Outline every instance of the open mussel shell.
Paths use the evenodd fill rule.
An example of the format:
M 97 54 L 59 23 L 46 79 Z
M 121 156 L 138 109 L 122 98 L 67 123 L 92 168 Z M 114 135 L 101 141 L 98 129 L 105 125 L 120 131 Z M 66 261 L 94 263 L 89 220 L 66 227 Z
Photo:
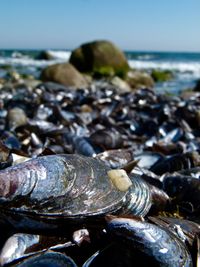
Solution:
M 191 256 L 186 247 L 184 243 L 178 238 L 166 229 L 146 222 L 137 217 L 133 218 L 123 218 L 112 216 L 107 216 L 108 224 L 107 231 L 122 244 L 136 248 L 142 252 L 146 255 L 151 256 L 155 262 L 155 266 L 166 266 L 170 267 L 172 266 L 176 267 L 185 266 L 192 266 L 192 261 Z
M 131 214 L 145 216 L 151 207 L 151 194 L 148 184 L 137 176 L 132 179 L 132 185 L 125 190 L 120 190 L 121 186 L 116 186 L 108 176 L 109 168 L 101 161 L 91 158 L 78 155 L 62 155 L 52 155 L 36 158 L 8 168 L 0 172 L 0 202 L 1 218 L 19 230 L 33 230 L 35 234 L 41 231 L 55 230 L 63 232 L 63 228 L 68 231 L 67 227 L 71 227 L 75 230 L 81 227 L 97 227 L 97 220 L 101 226 L 101 222 L 105 223 L 104 218 L 105 214 Z
M 21 263 L 13 266 L 20 267 L 65 267 L 77 267 L 77 266 L 73 260 L 69 257 L 64 255 L 65 254 L 54 252 L 46 252 L 46 253 L 31 257 L 27 259 Z

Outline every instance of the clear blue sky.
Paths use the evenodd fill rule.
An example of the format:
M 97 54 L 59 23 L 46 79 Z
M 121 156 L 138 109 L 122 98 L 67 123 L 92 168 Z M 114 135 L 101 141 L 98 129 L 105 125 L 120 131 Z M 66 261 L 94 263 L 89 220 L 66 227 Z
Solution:
M 200 51 L 200 0 L 0 0 L 0 48 L 62 48 L 69 49 L 74 48 L 85 42 L 97 39 L 107 39 L 114 42 L 123 49 L 138 50 Z

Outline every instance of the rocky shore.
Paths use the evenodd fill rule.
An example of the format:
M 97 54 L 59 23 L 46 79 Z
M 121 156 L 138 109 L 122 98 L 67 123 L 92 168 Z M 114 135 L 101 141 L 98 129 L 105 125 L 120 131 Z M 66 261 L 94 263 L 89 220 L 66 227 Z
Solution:
M 138 70 L 130 67 L 124 53 L 112 43 L 108 41 L 96 41 L 84 44 L 72 51 L 69 61 L 64 62 L 51 65 L 45 68 L 37 67 L 36 75 L 32 75 L 30 70 L 27 69 L 17 70 L 10 65 L 0 65 L 0 74 L 3 73 L 0 77 L 0 88 L 14 84 L 26 84 L 29 86 L 33 87 L 42 82 L 53 82 L 76 88 L 86 88 L 94 82 L 102 80 L 114 85 L 123 91 L 131 91 L 137 89 L 145 88 L 154 89 L 157 83 L 163 83 L 174 79 L 174 71 L 157 69 L 146 71 Z M 47 62 L 51 60 L 55 57 L 54 52 L 50 51 L 42 51 L 38 56 L 37 54 L 36 59 L 43 60 Z M 56 54 L 56 56 L 63 56 L 63 54 Z M 198 90 L 198 83 L 194 90 Z M 186 88 L 191 90 L 194 88 Z
M 158 70 L 151 73 L 131 69 L 125 56 L 122 51 L 113 44 L 107 41 L 97 41 L 85 44 L 71 52 L 70 62 L 55 64 L 42 69 L 38 79 L 30 75 L 23 75 L 10 69 L 10 67 L 4 68 L 6 75 L 0 81 L 0 98 L 1 102 L 0 109 L 0 128 L 3 141 L 6 130 L 13 136 L 17 144 L 14 149 L 23 147 L 25 154 L 29 156 L 38 155 L 46 148 L 46 139 L 43 137 L 40 141 L 40 133 L 38 137 L 37 131 L 42 127 L 60 129 L 67 127 L 68 134 L 76 136 L 72 138 L 89 138 L 93 131 L 86 127 L 95 121 L 96 130 L 112 127 L 119 124 L 118 117 L 113 120 L 112 114 L 120 114 L 120 131 L 115 133 L 121 135 L 128 131 L 126 138 L 127 145 L 130 142 L 129 137 L 133 134 L 140 135 L 136 138 L 144 138 L 145 142 L 151 142 L 150 150 L 154 143 L 153 139 L 157 140 L 162 140 L 159 128 L 162 125 L 157 117 L 156 111 L 168 120 L 170 119 L 169 113 L 173 112 L 174 120 L 173 125 L 164 127 L 169 128 L 169 132 L 175 128 L 177 132 L 183 131 L 183 125 L 177 124 L 177 114 L 183 105 L 183 114 L 181 114 L 181 120 L 187 129 L 189 130 L 192 144 L 196 143 L 198 138 L 198 132 L 196 128 L 199 124 L 199 81 L 194 89 L 186 90 L 179 95 L 167 94 L 159 95 L 155 92 L 154 87 L 156 82 L 171 79 L 173 75 L 171 72 Z M 18 134 L 15 129 L 26 127 L 27 137 L 29 140 L 28 145 L 22 145 L 18 137 L 22 138 L 24 130 Z M 32 134 L 37 136 L 39 149 L 35 151 L 35 147 L 30 147 Z M 66 153 L 70 153 L 83 148 L 72 147 L 68 151 L 60 147 L 61 152 Z M 83 154 L 96 154 L 100 150 L 92 148 L 92 152 L 83 152 Z M 156 123 L 156 131 L 151 136 L 152 126 Z M 103 112 L 107 118 L 107 122 L 101 117 Z M 138 99 L 138 103 L 132 103 L 131 99 Z M 146 118 L 143 120 L 143 109 L 145 110 Z M 192 150 L 192 148 L 186 148 L 185 152 Z M 44 57 L 44 53 L 41 53 L 40 58 Z M 132 105 L 137 109 L 132 111 Z M 56 144 L 57 140 L 50 139 Z M 169 110 L 166 115 L 164 109 Z M 92 147 L 90 139 L 88 143 Z M 110 148 L 121 148 L 120 147 L 107 147 Z M 32 129 L 31 123 L 35 124 Z M 150 116 L 155 113 L 154 118 Z M 128 130 L 124 129 L 128 126 Z M 166 132 L 163 137 L 168 134 Z M 136 118 L 132 115 L 135 114 Z M 168 140 L 173 143 L 174 141 Z
M 108 263 L 115 254 L 114 265 L 121 261 L 123 266 L 132 266 L 136 257 L 141 266 L 146 266 L 146 262 L 150 260 L 150 266 L 191 266 L 196 264 L 196 245 L 199 232 L 200 145 L 200 95 L 198 82 L 194 90 L 183 91 L 180 95 L 155 93 L 154 87 L 156 82 L 171 79 L 173 75 L 170 71 L 155 71 L 150 73 L 131 69 L 123 53 L 112 43 L 105 41 L 99 41 L 82 45 L 72 52 L 69 62 L 60 63 L 44 68 L 37 79 L 33 76 L 12 71 L 8 66 L 4 68 L 6 75 L 0 81 L 0 226 L 3 230 L 0 239 L 0 265 L 16 266 L 15 261 L 20 262 L 30 256 L 30 262 L 38 262 L 38 257 L 48 263 L 53 258 L 55 262 L 72 261 L 73 266 L 102 266 L 101 261 Z M 123 234 L 126 242 L 132 237 L 131 249 L 119 238 L 121 229 L 128 226 L 128 235 Z M 147 235 L 140 236 L 145 249 L 140 249 L 137 242 L 141 229 L 147 229 Z M 131 219 L 116 217 L 110 214 L 131 215 Z M 152 240 L 157 242 L 149 243 L 149 228 L 154 235 Z M 117 180 L 125 180 L 129 185 L 119 184 Z M 162 242 L 165 250 L 156 246 Z M 37 237 L 34 245 L 29 241 Z M 64 257 L 68 254 L 74 261 Z M 22 266 L 31 266 L 25 261 Z M 134 257 L 125 257 L 132 254 L 134 250 Z M 110 169 L 120 169 L 120 174 L 114 170 Z M 122 243 L 124 248 L 121 255 Z M 170 257 L 165 257 L 168 252 Z

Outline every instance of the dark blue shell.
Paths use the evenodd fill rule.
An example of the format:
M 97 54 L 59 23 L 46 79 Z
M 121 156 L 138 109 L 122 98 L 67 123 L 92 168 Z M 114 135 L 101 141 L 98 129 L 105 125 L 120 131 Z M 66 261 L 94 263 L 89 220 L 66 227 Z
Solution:
M 18 267 L 65 267 L 77 267 L 77 266 L 73 260 L 71 258 L 64 255 L 60 253 L 50 252 L 49 252 L 35 256 L 32 257 L 17 265 L 15 266 Z
M 147 255 L 153 258 L 158 266 L 169 267 L 192 267 L 192 261 L 191 256 L 185 245 L 181 240 L 166 229 L 140 220 L 135 218 L 128 219 L 126 218 L 119 218 L 115 217 L 110 219 L 107 230 L 111 234 L 120 242 L 128 245 L 138 249 Z

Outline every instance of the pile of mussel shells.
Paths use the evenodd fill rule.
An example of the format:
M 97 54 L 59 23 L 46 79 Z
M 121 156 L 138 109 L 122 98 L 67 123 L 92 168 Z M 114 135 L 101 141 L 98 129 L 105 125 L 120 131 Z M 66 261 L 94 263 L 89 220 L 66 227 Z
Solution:
M 0 260 L 1 266 L 16 266 L 20 267 L 31 266 L 81 266 L 85 267 L 112 266 L 178 266 L 200 266 L 200 133 L 200 93 L 194 93 L 181 96 L 159 95 L 148 89 L 143 89 L 132 92 L 122 92 L 105 81 L 96 81 L 88 88 L 76 89 L 49 82 L 41 84 L 34 88 L 29 87 L 24 84 L 1 88 L 0 93 Z

